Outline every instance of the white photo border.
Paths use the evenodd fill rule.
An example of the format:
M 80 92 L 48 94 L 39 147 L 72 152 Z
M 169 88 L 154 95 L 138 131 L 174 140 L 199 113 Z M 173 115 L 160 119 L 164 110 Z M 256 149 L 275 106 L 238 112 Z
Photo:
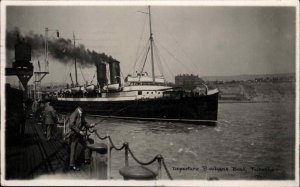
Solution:
M 243 1 L 245 0 L 237 1 L 163 1 L 11 1 L 5 0 L 1 2 L 1 82 L 1 162 L 1 184 L 5 185 L 32 186 L 50 185 L 69 186 L 131 186 L 243 186 L 247 187 L 258 186 L 299 186 L 299 107 L 299 1 L 295 0 L 277 1 L 272 0 L 266 1 Z M 5 140 L 4 136 L 5 119 L 5 69 L 6 60 L 5 53 L 6 17 L 6 6 L 53 6 L 59 6 L 126 6 L 139 6 L 143 5 L 160 6 L 242 6 L 253 6 L 296 7 L 296 57 L 296 106 L 296 115 L 295 123 L 296 121 L 295 158 L 295 180 L 263 180 L 259 181 L 245 180 L 222 180 L 218 181 L 196 180 L 175 180 L 171 181 L 167 180 L 143 181 L 106 180 L 41 180 L 37 179 L 31 180 L 5 180 L 4 176 L 5 170 Z

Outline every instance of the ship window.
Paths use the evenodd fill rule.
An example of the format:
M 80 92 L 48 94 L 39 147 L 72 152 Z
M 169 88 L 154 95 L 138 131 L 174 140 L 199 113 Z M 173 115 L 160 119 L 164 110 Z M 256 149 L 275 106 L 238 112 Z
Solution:
M 142 91 L 138 91 L 138 95 L 142 95 Z
M 149 94 L 149 92 L 146 93 Z
M 153 94 L 153 92 L 150 93 Z
M 157 93 L 160 94 L 160 92 Z

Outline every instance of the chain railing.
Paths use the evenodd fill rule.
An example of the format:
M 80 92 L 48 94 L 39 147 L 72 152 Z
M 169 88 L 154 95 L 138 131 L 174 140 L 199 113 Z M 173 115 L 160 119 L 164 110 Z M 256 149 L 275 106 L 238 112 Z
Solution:
M 141 161 L 134 155 L 127 142 L 124 142 L 122 146 L 120 147 L 116 147 L 111 138 L 109 135 L 107 135 L 103 137 L 101 137 L 95 129 L 91 130 L 88 128 L 86 128 L 85 134 L 87 138 L 88 137 L 87 132 L 92 133 L 90 134 L 94 133 L 100 140 L 104 140 L 108 139 L 108 155 L 109 163 L 108 178 L 110 178 L 110 169 L 111 165 L 110 162 L 111 158 L 111 154 L 110 153 L 112 149 L 115 149 L 116 151 L 120 151 L 124 149 L 125 149 L 125 166 L 128 166 L 129 164 L 128 157 L 130 153 L 131 156 L 138 164 L 143 165 L 148 165 L 152 164 L 156 161 L 158 161 L 158 175 L 159 179 L 161 179 L 162 169 L 162 165 L 167 175 L 170 180 L 174 180 L 173 179 L 167 167 L 163 157 L 161 154 L 157 155 L 151 160 L 147 162 L 143 162 Z M 121 112 L 132 106 L 133 105 L 129 105 L 119 110 L 114 112 L 113 114 L 116 113 Z M 66 129 L 65 122 L 65 117 L 64 119 L 64 134 Z M 102 120 L 96 123 L 97 124 L 98 124 L 104 121 L 106 119 L 102 119 Z M 134 105 L 138 104 L 137 103 L 137 102 L 133 104 Z
M 129 157 L 127 156 L 131 155 L 131 156 L 138 164 L 143 165 L 148 165 L 153 164 L 156 160 L 158 163 L 158 175 L 159 179 L 161 179 L 162 171 L 162 165 L 167 175 L 170 180 L 173 180 L 173 178 L 170 173 L 170 172 L 167 167 L 165 162 L 163 156 L 159 154 L 157 155 L 151 160 L 147 162 L 143 162 L 138 159 L 130 148 L 128 142 L 124 142 L 122 146 L 118 148 L 119 147 L 116 147 L 112 140 L 110 136 L 107 135 L 103 137 L 100 136 L 96 130 L 93 130 L 88 132 L 92 133 L 96 133 L 95 134 L 100 140 L 104 140 L 108 139 L 108 141 L 111 146 L 108 147 L 110 147 L 109 150 L 110 151 L 113 149 L 120 151 L 124 149 L 125 149 L 125 166 L 128 166 L 129 164 Z M 109 158 L 110 156 L 112 154 L 109 154 Z M 109 160 L 110 162 L 110 157 Z

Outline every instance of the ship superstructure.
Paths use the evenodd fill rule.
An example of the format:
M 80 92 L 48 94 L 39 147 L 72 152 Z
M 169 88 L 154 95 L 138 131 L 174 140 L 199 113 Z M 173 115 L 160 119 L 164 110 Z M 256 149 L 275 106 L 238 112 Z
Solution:
M 218 104 L 218 89 L 209 90 L 204 84 L 205 91 L 201 92 L 187 92 L 179 88 L 175 88 L 166 82 L 163 76 L 156 76 L 155 71 L 153 53 L 153 35 L 151 25 L 151 11 L 149 6 L 148 10 L 150 31 L 149 43 L 146 58 L 150 52 L 151 66 L 151 75 L 144 71 L 145 64 L 147 59 L 145 59 L 141 71 L 137 72 L 133 75 L 129 75 L 124 79 L 124 83 L 121 84 L 120 62 L 116 60 L 112 60 L 108 62 L 101 62 L 96 64 L 97 76 L 97 85 L 92 84 L 83 86 L 79 86 L 77 82 L 77 72 L 76 75 L 76 84 L 59 91 L 55 104 L 58 110 L 71 111 L 77 106 L 81 106 L 87 113 L 97 115 L 104 117 L 110 117 L 126 119 L 153 120 L 176 121 L 196 123 L 203 122 L 216 122 L 217 118 Z M 76 59 L 75 62 L 75 71 L 77 71 L 76 66 Z

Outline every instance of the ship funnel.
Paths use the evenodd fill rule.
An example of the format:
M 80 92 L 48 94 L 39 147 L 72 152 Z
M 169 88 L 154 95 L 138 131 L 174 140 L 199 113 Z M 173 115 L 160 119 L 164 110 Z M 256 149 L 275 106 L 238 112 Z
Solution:
M 100 86 L 101 90 L 103 89 L 104 85 L 108 84 L 107 83 L 106 70 L 106 64 L 102 63 L 98 63 L 96 64 L 97 74 L 97 79 L 98 83 Z
M 109 61 L 110 76 L 111 84 L 119 84 L 119 85 L 121 84 L 120 71 L 120 62 L 115 60 L 110 62 Z

